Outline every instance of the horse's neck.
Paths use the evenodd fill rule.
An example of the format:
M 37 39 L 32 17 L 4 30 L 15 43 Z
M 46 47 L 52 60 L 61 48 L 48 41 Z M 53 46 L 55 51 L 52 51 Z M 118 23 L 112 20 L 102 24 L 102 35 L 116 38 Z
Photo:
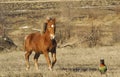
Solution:
M 44 34 L 44 38 L 47 40 L 52 40 L 50 38 L 50 34 L 48 30 L 46 30 Z

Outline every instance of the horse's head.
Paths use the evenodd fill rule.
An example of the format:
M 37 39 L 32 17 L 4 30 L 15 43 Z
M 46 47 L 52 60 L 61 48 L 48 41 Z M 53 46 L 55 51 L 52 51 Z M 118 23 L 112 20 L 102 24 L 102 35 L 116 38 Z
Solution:
M 55 29 L 56 27 L 55 22 L 55 18 L 52 18 L 48 20 L 47 23 L 47 30 L 49 31 L 50 37 L 51 39 L 55 39 Z

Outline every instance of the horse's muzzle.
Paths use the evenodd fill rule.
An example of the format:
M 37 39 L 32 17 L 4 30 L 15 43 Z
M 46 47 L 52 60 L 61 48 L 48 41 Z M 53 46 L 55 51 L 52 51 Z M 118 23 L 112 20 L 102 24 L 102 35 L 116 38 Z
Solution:
M 51 34 L 50 37 L 51 39 L 55 39 L 55 35 Z

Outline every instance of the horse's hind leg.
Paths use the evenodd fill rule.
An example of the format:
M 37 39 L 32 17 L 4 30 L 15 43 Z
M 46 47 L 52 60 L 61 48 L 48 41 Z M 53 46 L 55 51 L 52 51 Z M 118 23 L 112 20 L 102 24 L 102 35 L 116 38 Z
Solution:
M 29 70 L 30 67 L 29 62 L 29 56 L 31 55 L 32 51 L 28 52 L 25 53 L 26 64 L 27 68 L 26 66 L 26 70 Z
M 38 59 L 40 55 L 40 53 L 35 53 L 34 57 L 35 65 L 36 70 L 38 70 Z

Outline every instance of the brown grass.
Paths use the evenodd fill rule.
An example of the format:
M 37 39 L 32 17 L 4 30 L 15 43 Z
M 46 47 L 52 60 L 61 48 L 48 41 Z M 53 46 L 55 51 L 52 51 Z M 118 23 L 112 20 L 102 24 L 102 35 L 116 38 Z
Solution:
M 119 2 L 114 2 L 110 0 L 107 0 L 110 6 L 111 5 L 115 4 L 114 5 L 113 7 L 101 6 L 92 6 L 94 8 L 88 7 L 89 8 L 84 8 L 84 6 L 90 6 L 90 2 L 79 2 L 81 1 L 75 2 L 77 1 L 69 2 L 31 2 L 33 3 L 28 2 L 22 3 L 23 2 L 7 3 L 1 3 L 0 6 L 0 26 L 6 26 L 6 34 L 11 38 L 12 38 L 15 43 L 20 49 L 21 50 L 9 50 L 9 52 L 1 52 L 0 55 L 0 77 L 54 77 L 101 77 L 101 75 L 99 71 L 98 72 L 98 67 L 100 58 L 104 58 L 108 69 L 107 73 L 108 77 L 119 77 L 120 75 L 120 71 L 119 67 L 120 67 L 119 57 L 120 47 L 118 42 L 120 42 L 119 37 L 120 39 L 120 12 L 118 6 Z M 39 71 L 36 71 L 34 67 L 33 58 L 33 56 L 34 52 L 30 58 L 31 69 L 28 71 L 25 70 L 25 61 L 24 56 L 25 52 L 21 51 L 23 50 L 23 43 L 25 35 L 35 31 L 31 29 L 34 28 L 42 29 L 42 26 L 47 16 L 51 16 L 56 18 L 57 22 L 56 38 L 59 46 L 60 45 L 64 47 L 62 48 L 57 48 L 57 56 L 58 60 L 55 66 L 53 71 L 49 71 L 44 57 L 43 55 L 40 56 L 39 61 Z M 19 29 L 24 26 L 29 26 L 29 28 L 27 29 Z M 65 44 L 67 47 L 67 44 L 72 46 L 64 48 Z M 93 44 L 93 48 L 88 48 L 92 44 Z M 96 48 L 95 46 L 94 48 L 94 42 L 95 43 Z M 6 1 L 11 1 L 9 0 L 3 0 Z M 86 47 L 87 45 L 87 48 L 83 48 Z
M 14 51 L 7 53 L 0 53 L 0 72 L 0 76 L 11 77 L 37 77 L 35 76 L 40 77 L 100 77 L 101 75 L 99 71 L 98 72 L 98 67 L 100 58 L 104 58 L 105 60 L 106 66 L 107 64 L 108 69 L 107 73 L 108 77 L 119 77 L 120 73 L 119 65 L 120 67 L 119 58 L 120 54 L 118 53 L 120 52 L 119 49 L 120 48 L 119 46 L 115 46 L 113 47 L 109 47 L 91 48 L 85 48 L 87 49 L 81 48 L 77 48 L 71 49 L 67 48 L 57 49 L 57 58 L 58 60 L 55 66 L 53 71 L 49 71 L 47 66 L 46 61 L 43 55 L 40 56 L 39 61 L 39 71 L 36 71 L 34 67 L 33 60 L 33 56 L 34 52 L 30 58 L 30 63 L 31 67 L 29 71 L 26 71 L 25 68 L 25 61 L 24 56 L 25 52 L 21 51 Z
M 79 40 L 78 41 L 77 45 L 80 44 L 83 46 L 85 45 L 89 47 L 92 46 L 91 43 L 94 46 L 98 45 L 102 46 L 107 45 L 114 45 L 114 43 L 117 42 L 113 40 L 117 39 L 117 31 L 119 31 L 119 28 L 116 32 L 116 30 L 113 30 L 115 24 L 120 25 L 119 21 L 120 16 L 119 13 L 119 9 L 117 9 L 118 5 L 114 5 L 113 7 L 101 6 L 91 6 L 85 2 L 86 3 L 84 4 L 81 3 L 85 3 L 80 1 L 62 2 L 64 1 L 58 2 L 41 2 L 37 1 L 39 2 L 27 2 L 23 3 L 21 2 L 1 3 L 0 9 L 2 18 L 0 18 L 1 22 L 0 21 L 1 25 L 11 28 L 6 30 L 6 34 L 14 40 L 17 45 L 19 45 L 19 47 L 22 47 L 24 36 L 32 32 L 36 32 L 31 28 L 36 28 L 41 29 L 46 17 L 51 16 L 56 18 L 57 22 L 57 30 L 56 35 L 57 41 L 61 44 L 68 42 L 70 42 L 71 39 L 75 39 L 73 41 Z M 91 27 L 93 26 L 97 28 L 98 29 L 94 32 L 93 33 Z M 19 28 L 24 26 L 29 26 L 29 28 L 27 29 L 21 29 Z M 99 33 L 103 35 L 102 36 L 97 33 L 95 32 L 101 32 Z M 87 42 L 83 42 L 84 40 L 88 40 Z M 18 38 L 16 38 L 16 35 L 19 35 Z M 84 37 L 84 36 L 88 38 L 87 39 L 85 38 Z M 8 4 L 7 6 L 5 5 Z M 90 39 L 92 38 L 93 40 Z

